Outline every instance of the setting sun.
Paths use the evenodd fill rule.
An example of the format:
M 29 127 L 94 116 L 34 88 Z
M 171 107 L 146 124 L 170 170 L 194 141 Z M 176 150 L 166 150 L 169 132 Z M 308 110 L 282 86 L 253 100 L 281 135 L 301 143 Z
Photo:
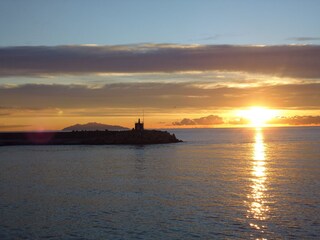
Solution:
M 250 121 L 250 126 L 257 127 L 262 127 L 266 125 L 268 120 L 269 122 L 274 116 L 275 118 L 276 110 L 267 109 L 263 107 L 252 107 L 249 109 L 240 111 L 239 115 L 244 118 Z

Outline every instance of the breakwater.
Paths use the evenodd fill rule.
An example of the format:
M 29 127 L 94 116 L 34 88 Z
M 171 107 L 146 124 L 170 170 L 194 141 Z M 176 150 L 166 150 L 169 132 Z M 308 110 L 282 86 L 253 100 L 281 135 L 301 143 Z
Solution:
M 120 144 L 155 144 L 174 143 L 181 142 L 181 140 L 177 139 L 175 135 L 170 133 L 166 131 L 152 130 L 146 130 L 138 131 L 134 130 L 128 131 L 109 131 L 83 131 L 61 132 L 20 132 L 0 133 L 0 146 L 11 145 L 87 145 Z

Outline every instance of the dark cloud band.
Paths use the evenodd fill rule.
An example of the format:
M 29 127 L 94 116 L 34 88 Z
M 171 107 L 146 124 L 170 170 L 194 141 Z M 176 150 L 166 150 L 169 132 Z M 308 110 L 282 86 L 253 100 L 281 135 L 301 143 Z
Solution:
M 320 125 L 320 116 L 293 116 L 291 117 L 279 117 L 271 120 L 270 123 L 273 124 L 279 124 L 298 125 Z
M 34 47 L 14 47 L 0 48 L 0 76 L 19 76 L 49 74 L 72 74 L 118 72 L 125 73 L 148 72 L 205 71 L 237 71 L 259 73 L 280 76 L 311 78 L 320 78 L 320 46 L 293 46 L 289 45 L 281 46 L 266 46 L 262 47 L 252 46 L 212 45 L 192 46 L 170 45 L 150 45 L 108 46 L 64 46 L 48 47 L 44 46 Z
M 265 105 L 270 107 L 300 109 L 320 109 L 320 84 L 300 84 L 280 85 L 245 88 L 222 87 L 214 88 L 208 88 L 202 87 L 194 83 L 130 83 L 108 84 L 98 88 L 92 88 L 82 85 L 55 85 L 33 84 L 19 85 L 14 87 L 0 86 L 0 107 L 33 108 L 97 108 L 101 107 L 120 108 L 154 108 L 167 110 L 177 108 L 201 109 L 216 108 L 235 108 L 256 105 Z

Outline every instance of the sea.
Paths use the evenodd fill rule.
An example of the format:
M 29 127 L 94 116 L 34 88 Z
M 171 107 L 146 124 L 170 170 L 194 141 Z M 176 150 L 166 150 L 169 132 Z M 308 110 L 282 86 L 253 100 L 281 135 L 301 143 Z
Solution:
M 130 145 L 70 146 L 0 146 L 0 239 L 174 239 L 320 239 L 320 127 L 280 127 L 278 128 L 180 129 L 167 130 L 184 141 L 182 143 L 134 146 Z

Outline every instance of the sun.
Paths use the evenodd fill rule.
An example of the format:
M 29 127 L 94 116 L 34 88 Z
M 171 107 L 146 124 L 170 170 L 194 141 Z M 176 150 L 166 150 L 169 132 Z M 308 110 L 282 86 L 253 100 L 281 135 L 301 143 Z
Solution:
M 268 121 L 272 119 L 276 114 L 276 110 L 269 109 L 262 107 L 252 107 L 248 109 L 240 111 L 240 116 L 246 119 L 250 122 L 250 126 L 255 127 L 262 127 L 266 126 Z

